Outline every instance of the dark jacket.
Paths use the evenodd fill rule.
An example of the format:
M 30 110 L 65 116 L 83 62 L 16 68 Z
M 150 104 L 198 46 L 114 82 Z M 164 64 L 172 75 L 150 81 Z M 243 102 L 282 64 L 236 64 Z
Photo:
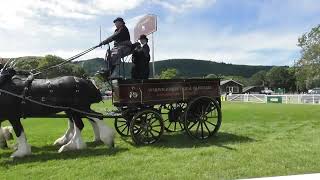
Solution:
M 147 43 L 144 46 L 140 47 L 138 47 L 133 51 L 132 56 L 132 61 L 133 65 L 131 74 L 133 79 L 148 79 L 149 75 L 149 71 L 150 53 L 150 49 Z
M 112 35 L 105 40 L 106 43 L 104 44 L 114 41 L 115 45 L 117 45 L 122 42 L 129 41 L 130 41 L 130 34 L 128 28 L 125 26 L 124 26 L 120 29 L 116 29 L 113 35 Z

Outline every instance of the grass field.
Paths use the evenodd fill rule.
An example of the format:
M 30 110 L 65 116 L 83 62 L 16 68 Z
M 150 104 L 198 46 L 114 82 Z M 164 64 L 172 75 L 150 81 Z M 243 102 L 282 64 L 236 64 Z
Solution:
M 151 146 L 136 147 L 131 143 L 131 139 L 123 139 L 117 135 L 115 149 L 109 149 L 101 144 L 97 145 L 89 142 L 93 139 L 93 133 L 90 125 L 86 120 L 83 136 L 89 147 L 85 150 L 57 154 L 57 150 L 60 148 L 50 145 L 65 132 L 67 121 L 62 119 L 28 119 L 23 122 L 29 142 L 32 146 L 33 155 L 20 159 L 9 159 L 12 150 L 0 150 L 0 179 L 138 179 L 229 179 L 286 175 L 320 172 L 320 106 L 302 105 L 223 103 L 223 119 L 221 128 L 217 136 L 204 143 L 197 142 L 183 133 L 165 134 L 161 141 Z M 101 111 L 107 106 L 112 107 L 109 103 L 95 105 L 95 109 Z M 104 121 L 113 127 L 113 120 L 109 119 Z M 13 145 L 14 141 L 9 142 Z

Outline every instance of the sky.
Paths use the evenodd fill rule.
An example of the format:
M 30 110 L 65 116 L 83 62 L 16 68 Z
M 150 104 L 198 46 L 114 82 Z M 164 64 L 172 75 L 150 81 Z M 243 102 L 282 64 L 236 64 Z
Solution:
M 133 40 L 133 28 L 140 18 L 147 14 L 156 14 L 158 24 L 158 31 L 154 33 L 155 55 L 155 60 L 159 60 L 179 58 L 185 58 L 206 60 L 236 64 L 259 65 L 293 65 L 295 60 L 299 59 L 300 50 L 297 45 L 299 37 L 320 23 L 320 0 L 174 0 L 68 0 L 64 1 L 58 0 L 0 0 L 0 57 L 41 56 L 51 54 L 66 58 L 70 57 L 98 44 L 100 40 L 99 33 L 101 25 L 103 40 L 114 32 L 113 19 L 119 16 L 125 20 Z M 106 47 L 99 48 L 78 59 L 80 60 L 99 57 L 104 57 Z

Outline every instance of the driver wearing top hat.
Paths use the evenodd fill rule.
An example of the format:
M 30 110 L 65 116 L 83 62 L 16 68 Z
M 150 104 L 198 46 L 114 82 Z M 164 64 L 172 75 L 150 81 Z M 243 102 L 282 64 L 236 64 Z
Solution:
M 120 76 L 118 73 L 119 73 L 120 64 L 121 62 L 121 58 L 125 57 L 131 53 L 131 50 L 132 44 L 130 40 L 130 36 L 128 28 L 125 25 L 123 18 L 119 17 L 113 21 L 116 28 L 113 35 L 112 35 L 99 44 L 99 46 L 100 46 L 114 42 L 114 46 L 111 50 L 110 62 L 108 62 L 109 67 L 108 72 L 106 71 L 102 73 L 107 73 L 107 76 L 111 76 L 108 78 L 116 78 Z

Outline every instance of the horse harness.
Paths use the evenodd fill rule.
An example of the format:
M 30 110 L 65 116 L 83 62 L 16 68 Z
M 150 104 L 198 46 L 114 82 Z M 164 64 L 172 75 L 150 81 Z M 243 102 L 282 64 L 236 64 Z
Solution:
M 25 115 L 27 103 L 25 102 L 32 98 L 31 91 L 32 84 L 34 80 L 34 76 L 33 75 L 29 75 L 25 81 L 23 90 L 21 94 L 21 103 L 20 101 L 21 107 L 21 114 L 24 119 L 26 118 L 26 113 Z M 49 94 L 48 94 L 47 98 L 46 96 L 41 96 L 40 100 L 42 103 L 50 101 L 48 100 L 49 98 L 55 91 L 55 90 L 54 86 L 50 80 L 47 80 L 46 82 L 48 89 Z M 73 77 L 75 84 L 75 91 L 73 99 L 80 93 L 79 82 L 78 78 L 77 77 Z M 76 104 L 75 100 L 72 104 Z M 23 81 L 22 79 L 19 80 Z

